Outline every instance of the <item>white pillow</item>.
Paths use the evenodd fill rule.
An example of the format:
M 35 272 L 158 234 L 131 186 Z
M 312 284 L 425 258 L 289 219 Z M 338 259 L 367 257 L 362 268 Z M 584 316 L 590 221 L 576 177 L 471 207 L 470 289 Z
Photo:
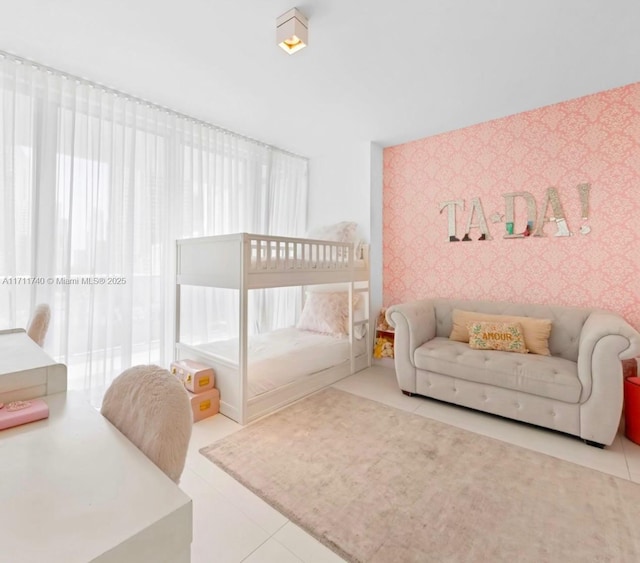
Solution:
M 349 335 L 348 317 L 348 292 L 315 292 L 308 293 L 302 313 L 296 327 L 297 329 L 342 337 Z M 359 296 L 354 294 L 354 309 L 359 300 Z
M 364 242 L 357 232 L 358 226 L 357 222 L 348 221 L 344 221 L 330 225 L 317 227 L 308 231 L 307 238 L 337 242 L 350 243 L 354 243 L 354 258 L 358 259 L 362 258 L 362 246 Z
M 355 222 L 344 221 L 334 224 L 320 227 L 310 230 L 307 234 L 307 238 L 337 242 L 355 242 L 357 226 Z

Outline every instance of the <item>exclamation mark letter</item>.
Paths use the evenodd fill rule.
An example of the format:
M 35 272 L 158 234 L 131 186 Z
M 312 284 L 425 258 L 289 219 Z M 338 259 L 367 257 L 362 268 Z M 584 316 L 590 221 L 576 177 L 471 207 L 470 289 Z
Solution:
M 586 183 L 577 186 L 580 198 L 581 206 L 581 213 L 583 224 L 580 230 L 581 234 L 585 235 L 589 233 L 591 229 L 587 222 L 589 218 L 589 208 L 590 184 Z

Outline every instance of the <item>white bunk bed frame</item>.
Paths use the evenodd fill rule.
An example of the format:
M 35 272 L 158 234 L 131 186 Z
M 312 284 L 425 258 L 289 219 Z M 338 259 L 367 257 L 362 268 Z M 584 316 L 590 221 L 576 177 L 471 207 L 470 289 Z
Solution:
M 243 425 L 371 365 L 371 330 L 369 324 L 369 245 L 362 245 L 359 258 L 354 257 L 354 244 L 307 239 L 238 233 L 234 234 L 178 240 L 176 259 L 176 297 L 175 354 L 177 359 L 193 359 L 212 366 L 216 372 L 216 385 L 221 395 L 220 412 Z M 350 348 L 350 360 L 251 398 L 248 397 L 248 355 L 247 351 L 248 291 L 254 289 L 339 283 L 348 285 L 349 304 Z M 180 342 L 180 298 L 182 285 L 204 286 L 239 290 L 239 355 L 237 364 L 221 360 L 198 347 Z M 353 313 L 354 293 L 362 293 L 365 297 L 365 320 L 355 321 Z M 365 352 L 357 356 L 354 350 L 354 328 L 364 326 L 365 340 Z

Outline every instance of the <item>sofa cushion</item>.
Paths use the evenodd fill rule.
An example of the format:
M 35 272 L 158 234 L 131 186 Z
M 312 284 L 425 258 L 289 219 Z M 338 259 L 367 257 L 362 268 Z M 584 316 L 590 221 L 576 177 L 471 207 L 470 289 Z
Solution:
M 569 360 L 552 356 L 514 354 L 508 352 L 488 350 L 472 350 L 468 344 L 452 341 L 444 337 L 436 337 L 416 349 L 413 360 L 416 368 L 474 382 L 483 383 L 571 403 L 578 403 L 582 388 L 577 373 L 577 363 Z
M 463 342 L 469 342 L 470 334 L 469 327 L 469 323 L 484 322 L 490 322 L 517 323 L 521 325 L 524 334 L 524 338 L 527 348 L 531 353 L 550 356 L 548 341 L 552 327 L 551 320 L 528 317 L 486 314 L 482 313 L 455 309 L 452 313 L 452 319 L 453 327 L 449 339 Z
M 573 361 L 577 361 L 580 336 L 584 324 L 593 310 L 570 307 L 503 302 L 444 299 L 432 299 L 435 316 L 436 336 L 444 337 L 449 336 L 452 330 L 452 314 L 454 309 L 492 314 L 533 317 L 552 320 L 551 334 L 549 340 L 549 348 L 551 355 Z
M 518 323 L 484 322 L 468 322 L 469 346 L 473 349 L 497 350 L 521 353 L 528 353 L 524 340 L 522 326 Z

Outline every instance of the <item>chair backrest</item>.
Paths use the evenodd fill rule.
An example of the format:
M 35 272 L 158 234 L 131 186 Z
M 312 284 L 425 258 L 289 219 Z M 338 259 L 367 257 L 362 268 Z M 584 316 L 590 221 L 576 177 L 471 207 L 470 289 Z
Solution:
M 193 423 L 192 412 L 187 392 L 181 382 L 167 370 L 154 365 L 139 365 L 128 369 L 115 378 L 105 394 L 102 406 L 101 413 L 167 475 L 177 484 L 184 468 Z
M 36 308 L 30 322 L 27 332 L 28 336 L 42 348 L 47 333 L 50 320 L 50 307 L 46 304 L 39 304 Z

